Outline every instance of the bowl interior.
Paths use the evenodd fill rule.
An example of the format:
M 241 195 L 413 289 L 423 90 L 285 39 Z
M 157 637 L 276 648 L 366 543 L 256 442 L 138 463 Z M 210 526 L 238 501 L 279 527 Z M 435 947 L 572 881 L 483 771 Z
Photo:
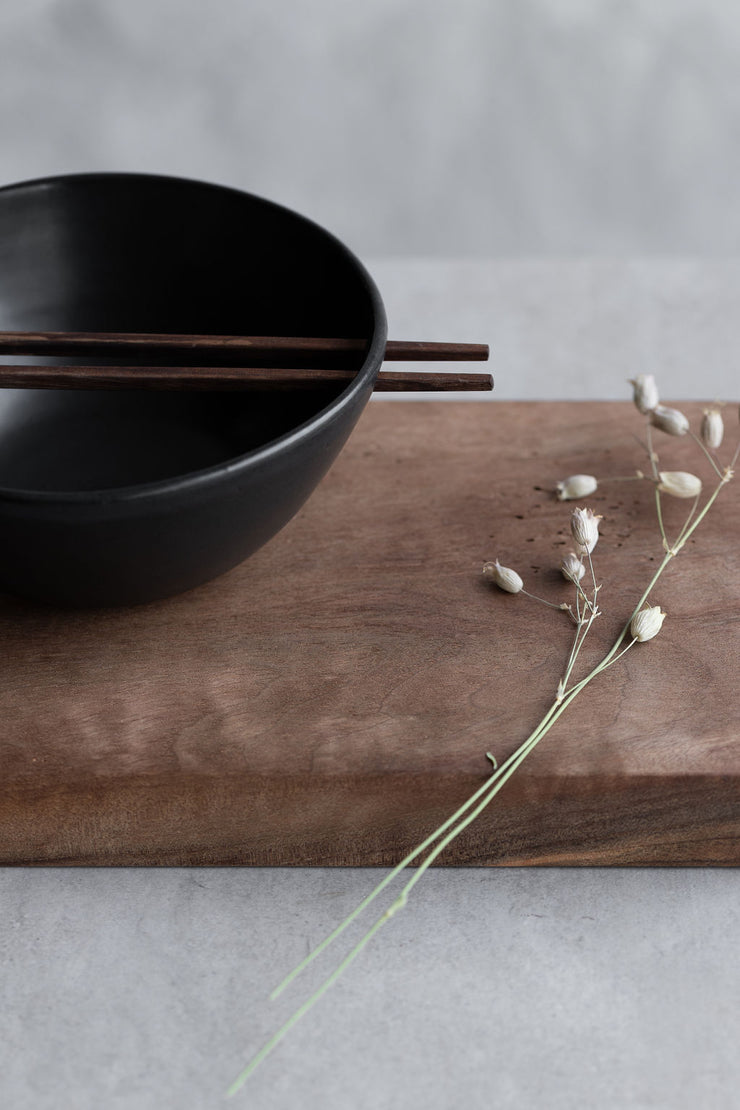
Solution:
M 346 249 L 324 230 L 278 205 L 229 189 L 184 180 L 134 175 L 81 175 L 0 189 L 0 330 L 50 330 L 371 337 L 374 323 L 371 299 L 360 268 Z M 223 464 L 256 449 L 311 420 L 335 400 L 343 387 L 334 385 L 313 392 L 186 393 L 0 390 L 0 488 L 61 492 L 116 488 L 153 482 Z M 365 361 L 357 355 L 355 369 Z

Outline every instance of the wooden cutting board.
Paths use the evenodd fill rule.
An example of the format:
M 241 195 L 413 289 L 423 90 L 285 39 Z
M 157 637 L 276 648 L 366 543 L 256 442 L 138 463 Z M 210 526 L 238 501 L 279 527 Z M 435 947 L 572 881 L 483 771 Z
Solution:
M 501 761 L 523 740 L 550 704 L 573 634 L 566 615 L 489 587 L 480 579 L 481 562 L 497 556 L 522 574 L 529 589 L 559 602 L 570 595 L 556 568 L 569 543 L 570 506 L 549 493 L 557 479 L 584 471 L 607 479 L 645 465 L 637 441 L 642 422 L 630 403 L 377 403 L 370 404 L 339 460 L 301 513 L 262 551 L 219 580 L 170 601 L 126 610 L 69 613 L 0 598 L 4 664 L 0 706 L 0 859 L 3 863 L 368 865 L 393 863 L 455 809 L 489 775 L 488 749 Z M 738 692 L 740 499 L 734 482 L 652 595 L 668 614 L 659 638 L 631 650 L 569 709 L 486 812 L 441 858 L 447 864 L 737 865 L 740 861 L 740 696 Z M 584 663 L 596 662 L 623 624 L 661 555 L 649 484 L 605 482 L 587 502 L 604 517 L 595 558 L 603 611 L 583 652 Z M 661 466 L 709 473 L 690 442 L 660 435 Z M 665 507 L 669 532 L 681 524 L 688 502 L 672 501 Z M 696 422 L 701 406 L 683 406 Z

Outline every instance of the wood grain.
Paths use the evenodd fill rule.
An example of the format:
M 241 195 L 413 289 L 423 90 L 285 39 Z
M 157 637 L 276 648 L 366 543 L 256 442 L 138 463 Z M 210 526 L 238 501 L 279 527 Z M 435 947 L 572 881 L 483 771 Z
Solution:
M 481 562 L 497 556 L 522 574 L 529 589 L 560 602 L 569 590 L 554 568 L 568 544 L 569 507 L 548 493 L 558 478 L 584 471 L 606 479 L 642 466 L 639 417 L 628 404 L 376 403 L 368 407 L 344 452 L 303 511 L 262 552 L 219 580 L 170 601 L 128 610 L 68 613 L 2 598 L 4 679 L 0 693 L 0 860 L 6 864 L 390 864 L 434 827 L 488 775 L 487 749 L 503 760 L 527 734 L 550 703 L 572 632 L 564 616 L 520 597 L 494 591 L 480 579 Z M 738 676 L 740 506 L 732 484 L 699 534 L 669 569 L 652 598 L 669 613 L 659 638 L 635 648 L 569 709 L 480 820 L 441 858 L 447 864 L 737 865 L 740 861 L 740 756 Z M 595 660 L 620 627 L 660 558 L 651 492 L 645 483 L 603 483 L 588 503 L 604 515 L 596 563 L 604 612 L 583 655 Z M 662 467 L 708 472 L 689 442 L 659 435 Z M 677 529 L 687 505 L 674 500 L 666 509 L 668 529 Z M 681 406 L 697 421 L 702 406 Z

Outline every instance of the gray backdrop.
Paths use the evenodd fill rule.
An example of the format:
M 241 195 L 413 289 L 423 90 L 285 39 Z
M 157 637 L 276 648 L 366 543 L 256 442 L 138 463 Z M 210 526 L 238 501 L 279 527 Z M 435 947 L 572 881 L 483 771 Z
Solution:
M 732 253 L 740 246 L 740 7 L 728 0 L 299 0 L 2 0 L 0 7 L 0 181 L 7 182 L 54 172 L 119 169 L 170 172 L 240 186 L 291 205 L 332 229 L 364 256 L 409 255 Z

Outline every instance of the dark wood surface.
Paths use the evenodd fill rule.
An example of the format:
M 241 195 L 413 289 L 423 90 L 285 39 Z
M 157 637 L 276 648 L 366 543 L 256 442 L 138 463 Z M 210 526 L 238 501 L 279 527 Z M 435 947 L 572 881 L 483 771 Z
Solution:
M 630 404 L 485 403 L 370 405 L 336 464 L 302 512 L 263 550 L 221 579 L 169 601 L 129 610 L 69 613 L 1 599 L 4 680 L 0 694 L 0 858 L 3 863 L 116 864 L 390 864 L 443 820 L 489 774 L 488 749 L 501 761 L 523 740 L 550 703 L 570 643 L 571 627 L 562 614 L 489 588 L 479 576 L 482 561 L 496 557 L 522 574 L 527 588 L 560 602 L 569 592 L 554 568 L 569 545 L 569 510 L 548 491 L 569 473 L 620 476 L 642 465 L 639 418 Z M 668 570 L 652 598 L 669 613 L 658 639 L 636 647 L 569 709 L 482 817 L 441 859 L 448 864 L 728 865 L 740 863 L 740 787 L 738 549 L 740 514 L 736 485 L 730 484 L 705 526 Z M 644 483 L 604 484 L 587 502 L 604 515 L 596 561 L 603 613 L 583 654 L 589 664 L 608 647 L 660 558 L 651 491 Z M 663 469 L 707 471 L 689 442 L 659 436 Z M 669 530 L 678 528 L 688 503 L 673 501 L 665 511 Z M 701 406 L 681 406 L 697 420 Z

